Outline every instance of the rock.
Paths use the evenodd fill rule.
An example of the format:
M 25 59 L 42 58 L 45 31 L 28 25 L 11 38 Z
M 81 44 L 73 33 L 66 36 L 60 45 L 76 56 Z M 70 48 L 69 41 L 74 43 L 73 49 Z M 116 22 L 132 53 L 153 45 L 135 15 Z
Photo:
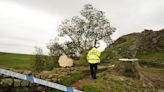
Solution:
M 41 75 L 41 79 L 45 79 L 48 78 L 48 77 L 50 73 L 49 71 L 43 71 L 42 73 L 41 71 L 40 77 Z
M 10 78 L 10 76 L 4 75 L 3 74 L 3 78 Z
M 59 83 L 62 81 L 59 77 L 57 80 L 58 84 Z
M 52 78 L 52 82 L 57 82 L 59 80 L 56 78 Z
M 27 81 L 23 80 L 21 83 L 22 88 L 23 87 L 25 87 L 29 86 L 29 81 Z
M 29 87 L 33 87 L 37 85 L 34 83 L 29 82 Z
M 14 71 L 16 70 L 14 68 L 10 68 L 7 70 Z
M 45 79 L 49 76 L 45 74 L 46 75 L 41 75 L 41 79 Z
M 23 87 L 21 91 L 24 92 L 29 92 L 29 88 L 27 87 Z
M 22 73 L 26 75 L 31 75 L 33 73 L 31 71 L 27 70 Z
M 41 78 L 41 76 L 39 75 L 35 75 L 36 78 Z
M 58 61 L 59 65 L 59 66 L 64 67 L 72 67 L 73 65 L 73 60 L 72 59 L 67 57 L 66 55 L 62 55 L 62 57 L 61 55 Z
M 45 80 L 50 82 L 52 80 L 50 79 L 45 79 Z
M 57 73 L 53 74 L 53 78 L 57 78 L 60 74 L 55 74 Z
M 37 86 L 37 91 L 41 92 L 46 90 L 46 88 L 45 87 L 39 86 L 38 88 Z
M 152 52 L 163 51 L 164 49 L 163 44 L 164 46 L 164 29 L 158 31 L 148 30 L 144 30 L 141 34 L 141 35 L 139 39 L 138 47 L 138 51 L 141 53 L 142 52 Z
M 21 92 L 22 89 L 18 88 L 14 90 L 16 91 L 14 92 Z
M 58 77 L 59 74 L 49 74 L 47 78 L 50 79 Z
M 14 87 L 20 87 L 21 85 L 21 80 L 17 79 L 14 79 Z
M 1 80 L 2 78 L 3 80 L 3 75 L 0 75 L 0 82 Z
M 48 80 L 49 79 L 53 78 L 53 74 L 49 74 L 48 76 Z
M 41 74 L 49 74 L 49 71 L 42 71 Z
M 5 79 L 1 79 L 1 80 L 0 84 L 4 87 L 8 87 L 13 85 L 13 79 L 11 78 L 7 78 Z

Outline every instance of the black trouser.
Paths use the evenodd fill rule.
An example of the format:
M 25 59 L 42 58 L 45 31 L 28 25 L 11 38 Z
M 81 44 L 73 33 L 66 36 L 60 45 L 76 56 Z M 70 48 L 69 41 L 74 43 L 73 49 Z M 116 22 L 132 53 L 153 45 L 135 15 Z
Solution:
M 94 79 L 96 79 L 97 66 L 97 62 L 96 64 L 90 64 L 91 77 Z

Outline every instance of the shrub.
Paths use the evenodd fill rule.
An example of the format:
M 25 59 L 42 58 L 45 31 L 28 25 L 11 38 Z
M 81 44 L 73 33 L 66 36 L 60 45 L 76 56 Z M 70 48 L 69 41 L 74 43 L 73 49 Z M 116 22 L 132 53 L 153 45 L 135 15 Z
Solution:
M 53 69 L 54 65 L 53 58 L 49 56 L 43 55 L 43 52 L 41 48 L 35 47 L 35 53 L 34 58 L 35 56 L 34 60 L 34 62 L 32 66 L 32 67 L 34 70 L 35 71 L 49 70 Z

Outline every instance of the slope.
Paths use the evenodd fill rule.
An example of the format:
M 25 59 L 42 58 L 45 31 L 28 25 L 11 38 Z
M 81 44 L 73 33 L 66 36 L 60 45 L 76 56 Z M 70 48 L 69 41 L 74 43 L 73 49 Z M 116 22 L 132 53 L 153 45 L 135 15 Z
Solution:
M 31 63 L 32 65 L 33 59 L 33 55 L 22 54 L 10 53 L 0 52 L 0 67 L 7 68 L 26 68 L 30 67 Z

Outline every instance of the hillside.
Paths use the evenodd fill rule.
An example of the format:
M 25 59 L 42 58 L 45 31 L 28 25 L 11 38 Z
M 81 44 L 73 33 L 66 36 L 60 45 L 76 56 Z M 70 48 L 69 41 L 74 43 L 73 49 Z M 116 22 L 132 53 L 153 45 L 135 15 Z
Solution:
M 127 58 L 137 58 L 135 57 L 142 59 L 147 59 L 160 60 L 164 60 L 164 29 L 158 31 L 146 30 L 142 31 L 144 32 L 138 33 L 133 33 L 126 35 L 123 36 L 119 38 L 112 44 L 108 47 L 106 49 L 102 54 L 103 55 L 103 59 L 107 59 L 112 57 L 122 58 L 120 57 Z
M 89 67 L 85 66 L 81 67 L 82 66 L 76 66 L 69 68 L 54 68 L 53 70 L 49 71 L 43 71 L 42 73 L 38 73 L 37 75 L 41 75 L 41 78 L 55 82 L 56 82 L 69 86 L 71 86 L 84 91 L 85 92 L 164 92 L 164 36 L 164 30 L 156 31 L 148 30 L 146 30 L 140 33 L 132 33 L 121 37 L 108 47 L 105 50 L 102 54 L 101 58 L 102 62 L 107 62 L 105 63 L 101 63 L 98 67 L 97 79 L 95 80 L 91 79 L 89 75 Z M 9 68 L 9 67 L 16 68 L 29 68 L 32 63 L 33 56 L 31 55 L 18 54 L 8 53 L 4 53 L 0 52 L 0 67 Z M 116 67 L 111 66 L 113 64 L 117 65 L 119 63 L 118 58 L 139 58 L 139 66 L 140 64 L 139 72 L 141 76 L 138 78 L 136 78 L 132 76 L 131 77 L 119 74 L 116 70 Z M 127 72 L 131 75 L 132 71 L 129 69 Z M 31 87 L 27 86 L 30 90 Z M 48 90 L 47 86 L 42 88 L 47 88 Z M 42 89 L 43 92 L 46 89 Z M 50 75 L 54 75 L 53 77 Z
M 8 53 L 0 52 L 0 67 L 9 68 L 29 68 L 33 61 L 33 55 L 21 54 L 12 53 Z
M 98 74 L 98 79 L 87 84 L 83 86 L 84 91 L 87 92 L 163 92 L 164 90 L 164 63 L 164 29 L 159 31 L 145 30 L 140 33 L 133 33 L 125 35 L 116 40 L 115 42 L 105 49 L 105 50 L 102 54 L 101 58 L 102 62 L 108 62 L 111 64 L 115 64 L 117 65 L 119 63 L 118 58 L 140 58 L 139 63 L 140 67 L 139 69 L 140 77 L 141 78 L 137 79 L 133 77 L 129 77 L 122 75 L 118 74 L 115 69 L 116 68 L 110 68 L 105 71 Z M 133 71 L 129 70 L 127 71 L 123 71 L 126 72 L 130 73 Z M 126 67 L 127 69 L 130 67 Z

